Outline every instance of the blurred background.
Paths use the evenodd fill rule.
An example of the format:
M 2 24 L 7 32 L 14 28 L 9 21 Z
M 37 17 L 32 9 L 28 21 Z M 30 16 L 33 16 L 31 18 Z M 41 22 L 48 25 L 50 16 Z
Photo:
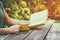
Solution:
M 32 14 L 35 12 L 39 12 L 43 10 L 48 9 L 49 13 L 49 17 L 48 15 L 49 19 L 55 20 L 56 22 L 60 22 L 60 0 L 1 0 L 3 3 L 5 9 L 10 17 L 13 18 L 21 20 L 29 20 L 31 18 L 29 17 L 31 13 Z M 27 10 L 26 11 L 26 9 L 27 9 Z M 25 11 L 24 12 L 24 10 L 25 10 Z

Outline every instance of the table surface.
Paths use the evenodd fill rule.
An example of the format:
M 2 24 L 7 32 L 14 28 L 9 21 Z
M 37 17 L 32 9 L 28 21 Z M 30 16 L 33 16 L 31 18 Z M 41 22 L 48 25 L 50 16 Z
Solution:
M 60 36 L 59 38 L 60 34 L 60 23 L 53 23 L 53 25 L 48 23 L 45 25 L 37 27 L 39 28 L 33 29 L 32 29 L 28 31 L 21 32 L 21 31 L 17 33 L 13 34 L 10 34 L 0 35 L 0 40 L 60 40 Z
M 60 23 L 54 23 L 46 37 L 45 40 L 60 40 Z

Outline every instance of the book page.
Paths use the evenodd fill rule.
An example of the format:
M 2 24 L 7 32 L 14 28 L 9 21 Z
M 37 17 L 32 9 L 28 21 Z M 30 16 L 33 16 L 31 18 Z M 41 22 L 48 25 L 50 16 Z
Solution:
M 47 21 L 48 15 L 48 10 L 44 10 L 42 11 L 31 14 L 30 18 L 31 16 L 30 21 L 30 25 L 28 26 L 35 26 L 33 25 L 43 24 Z

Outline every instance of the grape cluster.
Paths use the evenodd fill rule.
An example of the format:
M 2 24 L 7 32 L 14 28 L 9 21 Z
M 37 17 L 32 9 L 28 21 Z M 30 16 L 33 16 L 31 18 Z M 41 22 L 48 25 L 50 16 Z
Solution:
M 30 17 L 30 10 L 27 6 L 27 3 L 25 1 L 21 0 L 2 0 L 2 1 L 4 5 L 4 7 L 10 17 L 15 19 L 24 20 L 29 20 L 30 19 L 29 15 Z M 22 6 L 19 5 L 20 3 L 21 5 Z M 26 11 L 26 12 L 25 13 L 25 11 Z
M 29 20 L 30 18 L 30 10 L 27 6 L 27 3 L 25 1 L 21 1 L 20 3 L 19 1 L 19 10 L 20 8 L 19 16 L 22 17 L 23 20 Z

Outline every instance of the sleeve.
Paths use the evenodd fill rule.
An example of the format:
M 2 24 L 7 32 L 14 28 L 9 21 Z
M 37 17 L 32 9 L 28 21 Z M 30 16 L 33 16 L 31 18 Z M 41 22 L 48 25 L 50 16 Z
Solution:
M 0 10 L 1 8 L 3 12 L 4 9 L 3 4 L 0 0 Z
M 1 1 L 0 2 L 0 28 L 4 28 L 3 24 L 4 22 L 3 11 L 4 7 L 3 9 L 3 5 Z

